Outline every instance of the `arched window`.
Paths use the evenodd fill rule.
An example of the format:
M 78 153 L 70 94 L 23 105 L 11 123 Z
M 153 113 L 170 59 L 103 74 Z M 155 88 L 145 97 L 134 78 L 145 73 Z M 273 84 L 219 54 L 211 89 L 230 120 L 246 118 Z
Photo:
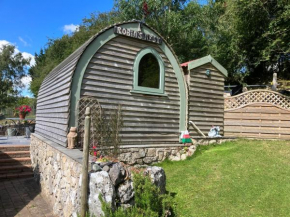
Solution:
M 133 89 L 131 92 L 147 94 L 156 95 L 164 95 L 164 64 L 162 59 L 158 52 L 152 48 L 148 47 L 141 50 L 137 55 L 134 64 L 134 76 Z

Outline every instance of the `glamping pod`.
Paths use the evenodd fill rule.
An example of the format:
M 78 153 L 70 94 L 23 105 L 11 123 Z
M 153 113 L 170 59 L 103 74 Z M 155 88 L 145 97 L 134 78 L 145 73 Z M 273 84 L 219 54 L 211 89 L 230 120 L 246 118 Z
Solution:
M 189 126 L 190 135 L 196 137 L 202 136 L 202 133 L 207 136 L 212 126 L 220 126 L 220 135 L 223 135 L 224 129 L 224 81 L 227 76 L 227 70 L 222 66 L 213 58 L 209 54 L 208 56 L 181 64 L 185 75 L 188 88 L 188 121 L 194 124 Z
M 187 116 L 187 89 L 182 69 L 172 49 L 162 37 L 154 30 L 145 24 L 135 20 L 121 23 L 110 26 L 91 38 L 49 73 L 43 82 L 40 88 L 37 101 L 36 126 L 35 133 L 63 146 L 67 146 L 67 137 L 70 127 L 78 127 L 78 101 L 84 97 L 95 97 L 103 109 L 109 111 L 115 109 L 118 104 L 122 106 L 124 124 L 122 130 L 122 141 L 124 145 L 135 144 L 149 147 L 154 144 L 178 144 L 180 132 L 186 130 Z M 217 69 L 209 63 L 213 79 L 210 84 L 218 84 L 219 91 L 224 78 Z M 210 98 L 213 102 L 217 100 L 214 96 Z M 207 75 L 199 75 L 201 80 Z M 192 93 L 201 86 L 191 90 Z M 207 96 L 213 96 L 210 92 Z

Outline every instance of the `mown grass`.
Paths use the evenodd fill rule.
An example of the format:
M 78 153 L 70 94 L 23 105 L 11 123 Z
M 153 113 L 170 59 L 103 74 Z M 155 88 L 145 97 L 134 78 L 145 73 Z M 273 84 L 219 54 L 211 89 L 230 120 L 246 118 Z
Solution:
M 238 141 L 224 143 L 220 145 L 200 146 L 194 156 L 189 158 L 185 161 L 175 162 L 166 161 L 160 164 L 165 170 L 167 178 L 167 190 L 175 194 L 175 199 L 178 205 L 178 212 L 179 216 L 290 216 L 290 141 L 268 141 L 246 140 L 236 140 Z

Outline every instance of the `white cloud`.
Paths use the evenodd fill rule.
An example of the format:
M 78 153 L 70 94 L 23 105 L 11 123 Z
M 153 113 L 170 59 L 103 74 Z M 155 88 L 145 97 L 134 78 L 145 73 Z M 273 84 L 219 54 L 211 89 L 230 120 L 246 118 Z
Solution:
M 30 85 L 30 83 L 32 80 L 31 76 L 29 75 L 22 77 L 21 81 L 23 85 L 27 86 L 26 87 Z
M 30 58 L 31 59 L 30 62 L 30 66 L 34 66 L 35 64 L 35 59 L 33 55 L 29 53 L 25 52 L 22 52 L 23 57 L 26 59 Z
M 70 24 L 68 25 L 64 25 L 63 30 L 64 33 L 68 34 L 72 33 L 76 31 L 78 31 L 79 27 L 79 25 Z
M 5 40 L 0 40 L 0 49 L 5 45 L 11 44 L 11 43 Z
M 34 55 L 30 54 L 31 53 L 23 52 L 19 51 L 15 44 L 13 44 L 8 41 L 4 40 L 0 40 L 0 49 L 5 45 L 14 45 L 15 47 L 15 54 L 19 53 L 23 53 L 22 54 L 25 59 L 30 58 L 31 58 L 30 62 L 30 66 L 36 65 L 35 64 L 35 60 Z
M 31 45 L 27 43 L 23 38 L 19 36 L 18 39 L 22 42 L 24 46 L 29 46 Z

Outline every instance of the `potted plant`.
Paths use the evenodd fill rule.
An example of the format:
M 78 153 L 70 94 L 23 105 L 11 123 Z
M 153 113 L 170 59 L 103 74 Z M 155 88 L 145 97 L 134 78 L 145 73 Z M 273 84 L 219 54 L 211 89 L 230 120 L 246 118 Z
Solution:
M 19 118 L 21 119 L 25 119 L 25 116 L 29 113 L 30 113 L 32 109 L 27 105 L 22 105 L 19 107 L 15 109 L 19 112 Z

